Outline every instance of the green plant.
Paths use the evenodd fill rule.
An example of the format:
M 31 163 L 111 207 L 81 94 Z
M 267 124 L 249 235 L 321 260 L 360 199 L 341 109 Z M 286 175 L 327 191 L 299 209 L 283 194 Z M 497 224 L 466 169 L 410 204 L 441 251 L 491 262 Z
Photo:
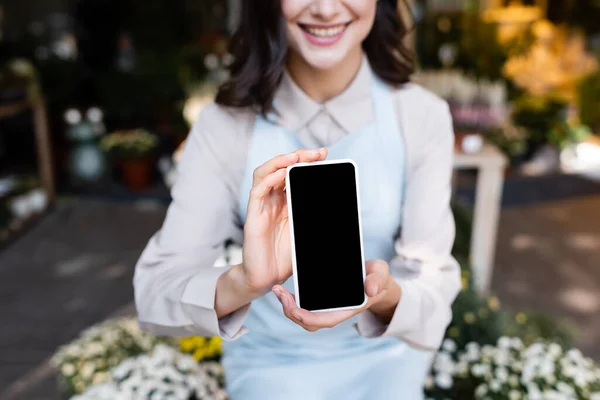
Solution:
M 549 135 L 556 125 L 566 120 L 566 111 L 567 105 L 565 101 L 559 98 L 551 96 L 545 96 L 523 95 L 515 101 L 512 116 L 512 120 L 515 125 L 525 128 L 527 130 L 530 142 L 536 144 L 544 144 L 549 142 Z
M 100 148 L 112 157 L 125 159 L 134 158 L 143 158 L 153 154 L 157 147 L 158 141 L 156 136 L 142 129 L 126 130 L 114 132 L 103 137 L 100 142 Z
M 589 126 L 595 133 L 600 133 L 600 70 L 582 80 L 578 88 L 578 99 L 580 111 L 580 119 L 582 123 Z
M 570 145 L 582 142 L 592 133 L 586 125 L 578 125 L 572 124 L 566 121 L 560 121 L 555 124 L 550 131 L 548 137 L 548 142 L 560 149 L 562 149 Z
M 528 133 L 524 128 L 515 126 L 511 124 L 495 128 L 494 128 L 486 132 L 485 135 L 487 141 L 495 145 L 510 158 L 518 157 L 524 154 L 527 149 L 527 145 Z

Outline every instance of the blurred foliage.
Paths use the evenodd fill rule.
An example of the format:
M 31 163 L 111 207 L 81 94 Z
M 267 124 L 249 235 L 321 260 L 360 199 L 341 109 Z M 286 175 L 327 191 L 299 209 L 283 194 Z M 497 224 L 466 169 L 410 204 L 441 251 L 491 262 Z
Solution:
M 579 97 L 578 101 L 580 110 L 580 118 L 582 123 L 589 126 L 595 133 L 600 133 L 600 71 L 590 75 L 581 82 L 579 86 L 578 97 Z
M 527 132 L 524 128 L 515 126 L 511 124 L 506 124 L 506 125 L 491 129 L 484 133 L 486 140 L 496 146 L 510 159 L 514 161 L 524 155 L 527 150 L 527 144 L 528 136 Z
M 585 125 L 577 124 L 567 121 L 560 121 L 553 126 L 548 135 L 548 143 L 560 149 L 562 149 L 568 146 L 582 142 L 591 134 L 591 130 Z
M 420 66 L 425 69 L 437 69 L 442 67 L 439 52 L 440 47 L 446 44 L 454 45 L 457 51 L 455 61 L 452 67 L 463 70 L 468 74 L 480 79 L 497 80 L 503 79 L 502 67 L 507 57 L 505 50 L 497 39 L 497 26 L 483 21 L 476 13 L 466 13 L 462 14 L 427 14 L 418 28 L 417 47 Z
M 463 348 L 470 342 L 476 342 L 480 344 L 494 344 L 501 336 L 513 336 L 521 338 L 524 343 L 531 343 L 537 339 L 542 339 L 556 341 L 566 347 L 571 346 L 576 332 L 571 324 L 539 312 L 519 312 L 515 313 L 502 309 L 500 300 L 493 295 L 485 294 L 480 294 L 475 290 L 472 271 L 468 259 L 472 218 L 469 212 L 457 204 L 453 204 L 453 211 L 456 224 L 456 239 L 452 255 L 462 264 L 462 289 L 452 307 L 453 313 L 453 319 L 446 332 L 446 337 L 455 341 L 459 349 Z
M 529 142 L 535 145 L 544 144 L 549 142 L 548 136 L 554 127 L 566 120 L 567 105 L 565 101 L 559 98 L 550 96 L 545 96 L 523 95 L 514 102 L 514 107 L 512 115 L 512 120 L 515 125 L 525 128 L 528 132 Z
M 504 320 L 504 335 L 517 337 L 521 338 L 526 346 L 530 345 L 540 338 L 551 340 L 566 348 L 572 347 L 574 338 L 578 332 L 574 325 L 567 320 L 551 316 L 535 311 L 526 311 L 528 312 L 506 313 Z

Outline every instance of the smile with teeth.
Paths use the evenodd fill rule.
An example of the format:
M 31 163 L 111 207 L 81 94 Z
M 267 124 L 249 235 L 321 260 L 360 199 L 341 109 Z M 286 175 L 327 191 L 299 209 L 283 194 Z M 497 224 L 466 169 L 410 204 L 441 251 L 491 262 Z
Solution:
M 346 28 L 349 24 L 344 24 L 342 25 L 338 25 L 334 27 L 314 27 L 303 25 L 301 25 L 302 29 L 314 36 L 323 38 L 334 37 L 341 34 Z

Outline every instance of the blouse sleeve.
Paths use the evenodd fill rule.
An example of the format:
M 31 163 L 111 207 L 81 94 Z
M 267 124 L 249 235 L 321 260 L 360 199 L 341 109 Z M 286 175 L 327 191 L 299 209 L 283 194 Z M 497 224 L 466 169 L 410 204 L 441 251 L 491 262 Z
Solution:
M 425 123 L 410 151 L 417 154 L 408 173 L 403 214 L 403 221 L 400 238 L 396 242 L 396 257 L 389 263 L 392 275 L 401 288 L 401 299 L 389 325 L 384 325 L 370 311 L 359 315 L 358 329 L 361 334 L 368 337 L 387 336 L 397 337 L 416 347 L 432 350 L 439 348 L 452 317 L 451 306 L 461 288 L 460 267 L 451 254 L 455 236 L 455 225 L 450 203 L 454 136 L 451 116 L 447 103 L 436 100 L 425 114 Z
M 175 336 L 218 336 L 230 341 L 245 332 L 242 324 L 249 305 L 219 320 L 214 308 L 217 280 L 229 267 L 218 268 L 213 266 L 216 260 L 223 250 L 223 244 L 227 239 L 239 237 L 241 229 L 237 221 L 237 190 L 233 176 L 236 160 L 245 159 L 235 154 L 234 143 L 240 144 L 226 131 L 232 124 L 229 117 L 214 104 L 204 110 L 190 132 L 178 165 L 178 177 L 171 191 L 172 200 L 162 227 L 149 241 L 137 263 L 134 276 L 135 301 L 140 325 L 143 329 L 160 335 Z

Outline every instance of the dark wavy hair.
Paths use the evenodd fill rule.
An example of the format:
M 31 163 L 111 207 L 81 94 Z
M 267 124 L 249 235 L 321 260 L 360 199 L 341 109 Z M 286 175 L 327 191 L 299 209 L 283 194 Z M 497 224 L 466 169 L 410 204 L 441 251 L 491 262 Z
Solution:
M 274 95 L 283 75 L 287 51 L 286 23 L 282 14 L 280 0 L 243 0 L 240 22 L 230 41 L 230 51 L 235 60 L 230 67 L 231 78 L 220 87 L 216 97 L 216 103 L 232 107 L 252 107 L 264 114 L 271 110 Z M 414 54 L 406 45 L 404 41 L 409 29 L 398 11 L 399 2 L 408 8 L 403 0 L 378 0 L 375 21 L 371 31 L 363 43 L 363 48 L 375 73 L 382 79 L 390 84 L 397 85 L 407 82 L 414 69 Z

